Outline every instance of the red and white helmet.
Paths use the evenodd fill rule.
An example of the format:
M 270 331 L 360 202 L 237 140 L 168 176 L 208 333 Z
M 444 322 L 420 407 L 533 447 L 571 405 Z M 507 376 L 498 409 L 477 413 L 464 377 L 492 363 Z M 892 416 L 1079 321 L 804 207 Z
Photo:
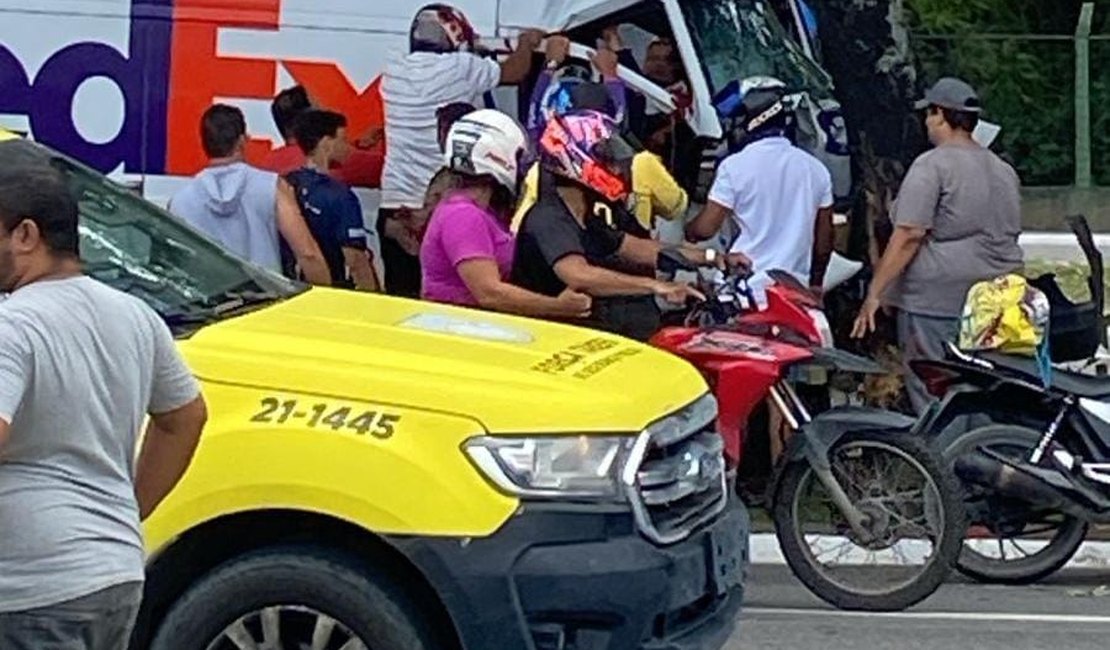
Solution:
M 410 31 L 410 52 L 430 52 L 441 53 L 473 51 L 477 40 L 477 33 L 465 15 L 455 7 L 445 4 L 429 4 L 419 10 L 414 18 Z
M 609 116 L 597 111 L 584 110 L 560 115 L 554 115 L 547 125 L 539 143 L 540 157 L 545 169 L 595 191 L 609 201 L 616 202 L 626 199 L 630 191 L 630 178 L 631 162 L 637 150 L 621 136 L 617 122 Z
M 515 193 L 519 182 L 522 161 L 527 145 L 526 135 L 519 125 L 505 113 L 490 109 L 481 109 L 465 115 L 452 125 L 445 141 L 445 165 L 456 172 L 473 176 L 489 175 L 496 179 L 498 183 Z

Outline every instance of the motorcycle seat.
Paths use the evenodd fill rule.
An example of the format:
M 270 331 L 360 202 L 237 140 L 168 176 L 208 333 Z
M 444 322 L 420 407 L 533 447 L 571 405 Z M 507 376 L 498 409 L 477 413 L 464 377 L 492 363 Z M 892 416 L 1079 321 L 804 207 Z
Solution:
M 1098 377 L 1054 368 L 1051 375 L 1051 388 L 1080 397 L 1097 399 L 1110 396 L 1110 377 Z M 1039 381 L 1040 374 L 1036 360 L 1030 357 L 1023 357 L 993 352 L 983 352 L 977 356 L 1002 369 L 1028 376 Z

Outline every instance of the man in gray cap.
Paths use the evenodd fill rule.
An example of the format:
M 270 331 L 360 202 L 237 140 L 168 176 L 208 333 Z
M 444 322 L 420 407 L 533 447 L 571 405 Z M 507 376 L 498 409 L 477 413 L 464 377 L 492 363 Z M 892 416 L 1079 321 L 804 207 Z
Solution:
M 955 340 L 964 301 L 972 284 L 1021 270 L 1024 258 L 1017 241 L 1021 231 L 1020 179 L 1012 167 L 972 138 L 982 109 L 978 95 L 969 84 L 953 77 L 939 80 L 914 107 L 926 111 L 925 123 L 934 148 L 920 156 L 907 172 L 893 209 L 894 232 L 873 277 L 866 301 L 856 321 L 853 335 L 860 338 L 875 329 L 875 315 L 883 304 L 898 308 L 898 334 L 907 368 L 906 381 L 912 403 L 920 413 L 931 401 L 921 382 L 908 369 L 908 362 L 917 359 L 941 359 L 945 353 L 945 342 Z

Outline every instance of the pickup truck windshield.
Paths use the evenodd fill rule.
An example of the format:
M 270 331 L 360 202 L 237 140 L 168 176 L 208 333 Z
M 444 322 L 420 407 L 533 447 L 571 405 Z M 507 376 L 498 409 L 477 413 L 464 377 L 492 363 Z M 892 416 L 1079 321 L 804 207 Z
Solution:
M 732 81 L 754 76 L 772 76 L 785 82 L 791 92 L 807 91 L 815 98 L 832 97 L 832 84 L 830 76 L 808 57 L 790 37 L 779 21 L 771 7 L 759 0 L 686 0 L 680 4 L 700 59 L 704 67 L 714 94 Z
M 8 165 L 43 161 L 65 172 L 80 209 L 80 251 L 86 274 L 115 288 L 140 298 L 161 314 L 176 332 L 183 333 L 207 323 L 294 295 L 303 290 L 303 286 L 236 258 L 168 213 L 83 165 L 28 141 L 14 140 L 0 144 L 0 154 Z

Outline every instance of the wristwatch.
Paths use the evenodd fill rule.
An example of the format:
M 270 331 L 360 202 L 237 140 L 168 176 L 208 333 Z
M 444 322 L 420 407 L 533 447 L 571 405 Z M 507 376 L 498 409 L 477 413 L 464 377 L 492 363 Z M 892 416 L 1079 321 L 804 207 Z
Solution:
M 716 250 L 711 248 L 707 248 L 709 249 L 705 249 L 705 260 L 707 264 L 711 265 L 715 264 L 718 258 L 718 254 Z

